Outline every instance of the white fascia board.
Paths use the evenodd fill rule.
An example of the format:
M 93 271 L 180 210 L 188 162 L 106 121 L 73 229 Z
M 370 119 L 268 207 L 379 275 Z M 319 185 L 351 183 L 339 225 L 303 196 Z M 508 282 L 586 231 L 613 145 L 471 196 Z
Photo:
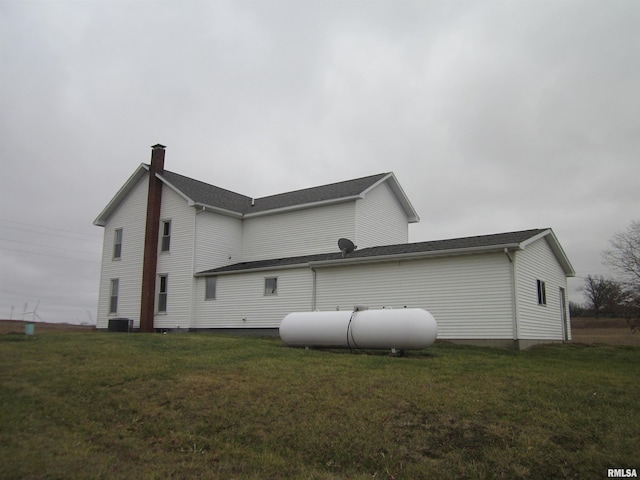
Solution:
M 159 174 L 156 174 L 156 177 L 160 179 L 161 181 L 175 192 L 187 202 L 188 206 L 196 207 L 196 208 L 200 207 L 206 210 L 211 211 L 225 215 L 239 218 L 243 217 L 241 213 L 197 202 L 196 202 L 185 194 L 179 189 L 166 180 L 166 179 Z
M 127 180 L 93 222 L 93 225 L 104 227 L 108 218 L 126 196 L 138 182 L 148 171 L 149 167 L 143 163 L 142 163 Z
M 202 272 L 194 274 L 195 277 L 200 277 L 269 271 L 308 267 L 310 268 L 372 263 L 439 257 L 488 253 L 503 253 L 505 250 L 512 251 L 520 250 L 519 244 L 510 244 L 496 245 L 481 247 L 473 247 L 462 249 L 454 249 L 425 252 L 418 252 L 349 258 L 340 258 L 332 260 L 328 260 L 305 262 L 281 266 L 276 265 L 272 266 L 217 272 Z
M 497 245 L 478 247 L 472 247 L 460 249 L 453 249 L 422 252 L 416 252 L 386 255 L 348 258 L 341 258 L 333 260 L 326 260 L 313 262 L 309 262 L 309 266 L 313 267 L 336 266 L 346 264 L 371 263 L 417 259 L 422 258 L 428 258 L 452 256 L 486 253 L 501 253 L 506 249 L 509 251 L 515 251 L 520 249 L 518 244 L 504 244 L 502 245 Z
M 362 198 L 358 195 L 354 196 L 350 196 L 333 199 L 294 205 L 290 206 L 266 210 L 254 213 L 248 213 L 243 215 L 244 218 L 251 218 L 292 211 L 310 208 L 341 203 L 357 200 L 357 199 Z
M 375 183 L 360 193 L 362 198 L 370 191 L 382 183 L 388 181 L 390 187 L 406 214 L 409 223 L 416 223 L 420 221 L 420 218 L 412 205 L 393 172 L 391 172 Z
M 164 184 L 170 188 L 177 194 L 190 204 L 194 204 L 194 201 L 183 192 L 179 189 L 166 180 L 161 174 L 157 173 L 156 173 L 155 177 L 162 181 L 163 183 Z
M 309 263 L 307 262 L 294 264 L 281 266 L 271 266 L 254 268 L 234 270 L 230 271 L 214 272 L 203 272 L 195 273 L 193 277 L 201 277 L 216 276 L 237 274 L 250 273 L 273 271 L 286 270 L 300 268 L 304 268 L 308 267 Z
M 553 252 L 564 271 L 567 277 L 575 277 L 576 273 L 573 267 L 556 236 L 552 229 L 547 229 L 540 233 L 520 243 L 523 250 L 528 245 L 536 241 L 544 238 Z
M 551 233 L 551 229 L 546 229 L 540 233 L 525 240 L 520 243 L 520 245 L 523 249 L 530 244 L 531 244 L 540 239 L 545 237 Z
M 201 208 L 208 211 L 221 214 L 227 216 L 238 218 L 242 218 L 244 216 L 238 212 L 225 209 L 197 202 L 194 202 L 190 200 L 188 205 L 197 208 Z

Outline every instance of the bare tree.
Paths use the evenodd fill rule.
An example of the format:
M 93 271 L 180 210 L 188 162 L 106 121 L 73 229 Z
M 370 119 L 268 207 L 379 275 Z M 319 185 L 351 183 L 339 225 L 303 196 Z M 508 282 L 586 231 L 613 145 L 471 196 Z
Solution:
M 584 285 L 580 288 L 587 300 L 587 306 L 593 313 L 596 318 L 599 318 L 600 314 L 605 313 L 605 308 L 610 308 L 617 299 L 612 298 L 617 296 L 620 290 L 619 285 L 613 280 L 604 278 L 603 276 L 594 276 L 588 275 L 585 279 Z
M 610 241 L 611 248 L 604 251 L 603 255 L 605 262 L 615 270 L 621 276 L 621 280 L 629 287 L 637 291 L 640 287 L 640 221 L 634 220 L 630 224 L 626 231 L 616 233 Z

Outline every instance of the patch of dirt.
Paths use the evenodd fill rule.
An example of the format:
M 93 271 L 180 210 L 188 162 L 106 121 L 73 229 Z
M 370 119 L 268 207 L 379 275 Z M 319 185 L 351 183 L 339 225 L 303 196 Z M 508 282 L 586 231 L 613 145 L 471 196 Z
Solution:
M 11 320 L 0 320 L 0 334 L 19 333 L 25 334 L 25 323 L 34 323 L 34 333 L 67 332 L 80 331 L 87 332 L 95 330 L 95 325 L 82 325 L 63 323 L 27 322 L 29 321 Z
M 573 342 L 580 343 L 593 344 L 597 343 L 611 345 L 629 345 L 640 346 L 640 330 L 637 328 L 634 334 L 629 323 L 625 319 L 617 318 L 601 318 L 579 317 L 571 319 L 572 333 L 572 338 Z

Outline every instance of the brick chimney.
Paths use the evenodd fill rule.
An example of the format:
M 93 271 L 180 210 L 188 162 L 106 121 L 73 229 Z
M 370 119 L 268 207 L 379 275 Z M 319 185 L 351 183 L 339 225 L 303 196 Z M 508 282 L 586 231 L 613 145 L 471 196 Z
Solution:
M 152 146 L 151 164 L 149 171 L 149 177 L 146 220 L 141 301 L 140 332 L 154 332 L 155 298 L 156 275 L 160 221 L 160 213 L 162 193 L 162 181 L 156 177 L 156 174 L 163 174 L 164 168 L 165 146 L 159 144 Z

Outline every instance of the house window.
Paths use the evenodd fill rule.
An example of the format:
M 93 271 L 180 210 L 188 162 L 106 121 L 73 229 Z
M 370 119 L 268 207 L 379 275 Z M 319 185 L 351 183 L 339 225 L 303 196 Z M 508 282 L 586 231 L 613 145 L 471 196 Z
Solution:
M 264 295 L 277 295 L 277 277 L 267 277 L 266 279 L 265 277 L 265 282 Z
M 206 277 L 205 295 L 205 299 L 208 300 L 212 300 L 216 299 L 216 291 L 217 277 L 213 276 L 211 277 Z
M 546 286 L 544 281 L 538 280 L 537 281 L 537 290 L 538 304 L 541 305 L 545 305 L 547 304 L 546 297 Z
M 161 247 L 161 251 L 170 251 L 171 227 L 171 220 L 167 220 L 162 222 L 162 230 Z
M 113 259 L 120 259 L 121 255 L 122 245 L 123 229 L 121 228 L 115 230 L 114 239 Z
M 109 314 L 117 313 L 118 301 L 119 279 L 111 279 L 110 292 L 110 299 Z
M 167 302 L 168 280 L 168 275 L 159 275 L 159 282 L 158 305 L 158 312 L 167 312 Z

